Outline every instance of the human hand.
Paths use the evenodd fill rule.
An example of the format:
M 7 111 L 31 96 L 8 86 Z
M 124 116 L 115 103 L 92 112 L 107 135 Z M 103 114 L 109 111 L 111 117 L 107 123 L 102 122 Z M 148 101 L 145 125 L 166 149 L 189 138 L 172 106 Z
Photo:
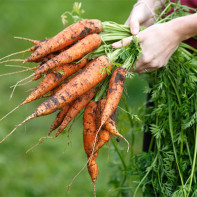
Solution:
M 142 31 L 137 35 L 138 40 L 139 38 L 139 43 L 142 49 L 142 56 L 136 61 L 136 65 L 135 70 L 131 70 L 138 73 L 140 73 L 151 72 L 166 65 L 168 61 L 171 56 L 175 51 L 177 48 L 180 41 L 180 38 L 177 31 L 174 31 L 172 22 L 168 22 L 166 23 L 153 25 Z M 116 48 L 122 48 L 120 47 L 125 46 L 128 44 L 132 41 L 132 37 L 128 37 L 120 41 L 113 44 L 111 45 Z
M 130 27 L 131 33 L 134 35 L 138 34 L 140 29 L 140 26 L 145 26 L 147 27 L 153 24 L 154 22 L 155 13 L 154 12 L 155 8 L 159 6 L 160 4 L 160 2 L 159 1 L 151 0 L 145 0 L 147 1 L 139 0 L 134 6 L 130 14 L 130 15 L 125 23 L 125 25 L 131 26 Z

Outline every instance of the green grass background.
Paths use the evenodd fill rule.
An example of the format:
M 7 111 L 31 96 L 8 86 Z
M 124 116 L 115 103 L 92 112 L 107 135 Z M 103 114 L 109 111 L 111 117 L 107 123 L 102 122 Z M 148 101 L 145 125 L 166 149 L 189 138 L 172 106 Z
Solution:
M 69 193 L 66 192 L 66 188 L 72 179 L 83 166 L 86 161 L 86 156 L 83 150 L 82 135 L 82 117 L 78 118 L 74 125 L 73 130 L 68 139 L 65 134 L 54 140 L 49 140 L 39 146 L 27 154 L 24 152 L 29 148 L 38 142 L 39 138 L 46 135 L 56 114 L 51 115 L 35 119 L 28 122 L 20 128 L 4 142 L 0 146 L 0 197 L 55 197 L 64 196 L 79 197 L 93 196 L 93 185 L 86 168 L 82 173 L 75 181 L 70 189 Z M 72 10 L 73 0 L 0 0 L 0 58 L 13 52 L 20 51 L 32 46 L 30 42 L 14 39 L 13 37 L 18 36 L 36 39 L 42 39 L 51 37 L 64 28 L 60 18 L 61 14 L 66 11 Z M 111 20 L 120 23 L 124 23 L 128 16 L 135 1 L 129 0 L 82 0 L 82 6 L 85 11 L 84 18 L 96 18 L 104 21 Z M 14 75 L 0 77 L 0 115 L 1 117 L 23 101 L 28 94 L 26 91 L 34 87 L 38 82 L 17 88 L 12 99 L 8 100 L 12 90 L 10 86 L 14 84 L 19 80 L 32 73 L 21 73 Z M 117 191 L 115 191 L 109 187 L 108 182 L 113 173 L 112 164 L 117 165 L 113 163 L 114 155 L 111 142 L 100 151 L 98 159 L 99 175 L 96 186 L 97 190 L 97 196 L 115 196 Z M 9 116 L 4 120 L 0 122 L 0 139 L 6 136 L 15 126 L 32 113 L 41 101 L 39 100 L 22 107 Z M 133 112 L 145 102 L 145 94 L 143 93 L 145 82 L 140 76 L 127 81 L 128 96 L 127 100 L 130 107 Z M 5 63 L 0 65 L 0 74 L 20 70 L 19 68 L 6 67 Z M 142 133 L 136 133 L 137 143 L 135 151 L 141 151 Z M 126 152 L 126 144 L 123 142 L 116 144 Z M 27 54 L 14 56 L 20 58 L 25 58 Z M 10 62 L 11 65 L 15 64 L 20 65 L 22 63 Z M 31 66 L 31 63 L 25 66 Z M 125 136 L 129 139 L 130 136 Z

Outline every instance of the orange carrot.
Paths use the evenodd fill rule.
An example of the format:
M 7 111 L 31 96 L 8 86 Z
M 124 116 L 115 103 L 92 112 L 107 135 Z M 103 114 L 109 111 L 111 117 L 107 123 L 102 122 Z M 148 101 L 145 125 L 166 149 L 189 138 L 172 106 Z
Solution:
M 56 133 L 55 137 L 56 137 L 63 131 L 73 118 L 75 118 L 79 113 L 90 101 L 94 96 L 96 92 L 96 90 L 94 89 L 92 89 L 90 90 L 79 97 L 78 97 L 71 107 L 69 109 L 58 130 Z
M 63 67 L 63 66 L 57 68 L 56 71 L 61 72 L 63 73 L 48 73 L 44 79 L 41 82 L 30 94 L 22 103 L 12 110 L 10 112 L 0 119 L 1 120 L 8 116 L 10 114 L 21 106 L 32 101 L 37 99 L 40 98 L 48 97 L 54 95 L 57 91 L 61 89 L 62 85 L 58 86 L 60 87 L 54 88 L 57 86 L 67 77 L 71 75 L 75 72 L 79 70 L 80 68 L 84 67 L 87 61 L 86 59 L 83 59 L 80 63 L 76 64 L 70 64 L 64 65 L 67 67 Z M 68 83 L 73 77 L 70 78 L 70 79 L 65 82 Z M 47 95 L 44 95 L 51 90 L 53 90 Z M 31 69 L 36 69 L 37 66 L 33 68 Z M 14 88 L 17 86 L 18 82 L 17 83 L 14 87 Z M 27 83 L 31 82 L 32 81 L 28 81 Z M 30 76 L 28 78 L 32 76 L 30 74 Z
M 85 68 L 72 78 L 69 82 L 62 85 L 62 89 L 61 89 L 54 94 L 56 95 L 54 95 L 42 103 L 36 110 L 33 116 L 37 117 L 39 116 L 46 115 L 52 113 L 58 109 L 62 108 L 65 103 L 68 103 L 74 100 L 95 86 L 104 79 L 107 75 L 107 73 L 105 72 L 101 74 L 100 70 L 108 65 L 111 69 L 112 67 L 109 63 L 108 58 L 105 56 L 100 56 L 100 57 L 90 62 Z
M 33 46 L 25 50 L 21 51 L 15 52 L 6 56 L 2 58 L 0 58 L 0 61 L 6 58 L 19 54 L 27 52 L 32 52 L 36 50 L 37 46 Z M 13 60 L 9 60 L 3 61 L 0 63 L 11 61 L 15 61 L 14 58 Z
M 97 155 L 98 157 L 98 152 L 94 153 L 92 156 L 93 143 L 95 138 L 95 137 L 97 129 L 96 128 L 96 112 L 97 104 L 95 101 L 91 101 L 86 107 L 84 111 L 83 124 L 83 139 L 84 149 L 89 159 L 87 165 L 88 171 L 93 182 L 95 185 L 96 180 L 98 176 L 98 167 L 96 161 Z M 90 158 L 89 158 L 92 154 L 91 160 Z
M 38 45 L 43 42 L 47 41 L 47 39 L 41 40 L 35 40 L 27 38 L 21 37 L 15 37 L 13 38 L 24 40 L 29 41 L 36 45 Z
M 126 72 L 127 72 L 124 68 L 120 67 L 119 67 L 115 69 L 111 77 L 109 84 L 109 86 L 106 100 L 105 107 L 102 113 L 101 120 L 101 125 L 103 125 L 112 114 L 117 107 L 121 98 L 124 87 L 124 83 L 126 76 Z
M 68 63 L 72 62 L 79 59 L 83 57 L 87 54 L 100 46 L 101 42 L 101 37 L 97 34 L 93 34 L 89 35 L 84 38 L 77 43 L 66 50 L 62 52 L 58 55 L 48 61 L 38 68 L 34 73 L 36 75 L 44 74 L 45 73 L 49 70 L 54 68 L 58 66 L 64 65 Z
M 102 129 L 101 129 L 98 134 L 98 137 L 97 142 L 95 146 L 94 152 L 96 152 L 104 145 L 109 141 L 111 137 L 111 133 L 109 131 Z
M 50 39 L 49 39 L 38 47 L 36 51 L 27 58 L 26 59 L 25 61 L 34 61 L 39 58 L 46 56 L 48 54 L 59 50 L 74 43 L 75 42 L 85 37 L 89 34 L 96 33 L 100 33 L 102 30 L 102 25 L 101 21 L 93 19 L 91 20 L 83 20 L 73 24 L 66 28 L 55 36 Z
M 42 64 L 53 58 L 58 55 L 62 52 L 68 49 L 70 47 L 66 47 L 62 49 L 52 53 L 48 54 L 47 55 L 35 60 L 34 62 L 42 62 Z
M 115 120 L 114 122 L 110 117 L 104 124 L 105 125 L 103 125 L 105 129 L 113 135 L 119 136 L 120 137 L 125 140 L 125 141 L 128 145 L 127 153 L 129 150 L 129 143 L 124 136 L 121 135 L 117 129 L 115 124 Z M 95 150 L 96 152 L 96 147 Z
M 96 181 L 99 173 L 98 166 L 96 160 L 97 159 L 93 159 L 89 162 L 88 162 L 87 166 L 89 174 L 91 178 L 93 183 L 95 184 Z
M 70 107 L 73 105 L 74 101 L 73 102 L 65 104 L 65 105 L 57 115 L 57 116 L 50 128 L 50 130 L 48 134 L 48 136 L 50 135 L 52 131 L 56 129 L 58 127 L 59 127 L 66 115 Z
M 97 129 L 99 129 L 101 125 L 101 115 L 104 109 L 105 104 L 106 102 L 106 98 L 102 99 L 98 102 L 98 105 L 96 111 L 97 116 L 96 121 L 96 125 Z
M 97 136 L 95 136 L 95 138 L 97 137 L 98 139 L 94 139 L 96 143 L 95 142 L 94 152 L 96 152 L 105 144 L 110 140 L 111 136 L 110 132 L 102 128 L 101 128 L 100 128 L 101 122 L 101 116 L 106 100 L 107 99 L 103 99 L 99 101 L 97 106 L 96 113 L 96 129 L 98 133 Z M 101 129 L 99 130 L 98 130 L 99 128 Z
M 101 100 L 100 99 L 97 109 L 97 129 L 101 128 L 101 130 L 98 135 L 102 135 L 105 136 L 106 134 L 106 139 L 102 140 L 100 140 L 100 145 L 96 145 L 95 150 L 96 151 L 98 150 L 101 145 L 102 147 L 102 143 L 104 143 L 104 145 L 110 138 L 109 134 L 105 132 L 109 132 L 110 134 L 118 136 L 125 140 L 126 143 L 127 141 L 128 146 L 127 153 L 129 149 L 129 143 L 119 132 L 116 127 L 115 121 L 116 117 L 116 108 L 115 111 L 113 113 L 107 120 L 103 125 L 102 128 L 101 125 L 101 119 L 102 113 L 105 108 L 106 103 L 106 99 L 105 98 Z M 104 132 L 104 134 L 101 133 Z M 107 131 L 102 131 L 105 130 Z M 106 142 L 104 141 L 106 140 Z
M 57 86 L 64 80 L 71 75 L 76 72 L 87 64 L 87 59 L 83 59 L 80 63 L 76 64 L 73 63 L 58 67 L 55 71 L 55 73 L 52 72 L 47 74 L 43 80 L 40 83 L 31 93 L 25 100 L 23 103 L 28 103 L 38 98 L 39 98 L 48 92 L 53 89 Z
M 95 101 L 91 101 L 85 108 L 84 112 L 83 121 L 83 139 L 84 149 L 87 155 L 90 156 L 92 152 L 93 144 L 93 142 L 95 138 L 97 128 L 96 127 L 96 115 L 97 103 Z
M 29 120 L 37 117 L 46 115 L 50 114 L 54 112 L 58 109 L 61 109 L 66 103 L 70 103 L 71 102 L 83 94 L 91 89 L 104 79 L 107 75 L 106 71 L 103 73 L 100 72 L 101 69 L 106 67 L 107 65 L 111 70 L 112 66 L 109 63 L 108 57 L 104 56 L 100 56 L 100 57 L 92 61 L 80 72 L 72 78 L 69 82 L 64 84 L 60 90 L 56 92 L 53 96 L 46 100 L 29 116 L 12 130 L 0 143 L 2 142 L 9 136 L 19 127 Z

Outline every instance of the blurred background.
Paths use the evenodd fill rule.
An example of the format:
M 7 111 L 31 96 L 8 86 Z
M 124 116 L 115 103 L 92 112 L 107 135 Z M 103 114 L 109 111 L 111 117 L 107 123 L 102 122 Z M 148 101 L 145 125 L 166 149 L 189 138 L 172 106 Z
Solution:
M 40 138 L 47 135 L 50 126 L 56 115 L 56 113 L 47 116 L 38 118 L 30 121 L 16 130 L 16 132 L 0 145 L 0 197 L 38 197 L 81 196 L 79 197 L 93 196 L 93 185 L 86 168 L 74 182 L 70 189 L 69 193 L 67 193 L 67 187 L 73 178 L 84 165 L 87 159 L 83 149 L 82 126 L 82 117 L 78 117 L 70 134 L 61 135 L 56 139 L 46 141 L 27 154 L 25 152 L 32 146 L 37 143 Z M 14 39 L 14 35 L 38 40 L 52 37 L 64 28 L 60 16 L 66 11 L 71 11 L 75 0 L 0 0 L 0 58 L 14 52 L 26 49 L 32 45 L 27 41 Z M 132 196 L 135 186 L 136 178 L 129 177 L 124 185 L 120 186 L 121 178 L 124 174 L 121 161 L 115 148 L 117 146 L 128 167 L 132 153 L 126 153 L 127 145 L 122 140 L 118 143 L 115 138 L 112 139 L 115 145 L 111 142 L 101 149 L 97 160 L 99 168 L 99 176 L 96 184 L 97 196 Z M 81 0 L 83 9 L 85 10 L 83 18 L 95 18 L 105 21 L 111 20 L 123 24 L 126 20 L 130 12 L 135 1 L 131 0 Z M 9 99 L 12 91 L 10 87 L 20 80 L 31 74 L 31 71 L 0 77 L 0 115 L 1 117 L 7 113 L 24 100 L 27 96 L 30 89 L 34 87 L 39 82 L 33 82 L 27 85 L 16 88 L 12 99 Z M 127 90 L 127 102 L 130 112 L 134 114 L 138 113 L 138 109 L 144 105 L 146 96 L 144 90 L 147 85 L 145 77 L 136 75 L 133 79 L 126 80 Z M 4 137 L 19 123 L 34 111 L 42 99 L 23 106 L 5 119 L 0 122 L 0 140 Z M 142 130 L 131 128 L 128 120 L 127 113 L 119 109 L 119 121 L 118 125 L 119 129 L 128 140 L 131 140 L 131 131 L 135 137 L 135 141 L 134 152 L 140 152 L 142 147 Z M 22 65 L 21 62 L 9 62 L 0 64 L 0 74 L 22 70 L 23 69 L 7 66 L 8 65 Z M 23 59 L 29 54 L 24 54 L 11 57 L 8 59 L 17 58 Z M 32 67 L 32 64 L 26 64 L 26 66 Z M 122 101 L 120 106 L 124 107 Z M 142 196 L 139 191 L 138 196 Z

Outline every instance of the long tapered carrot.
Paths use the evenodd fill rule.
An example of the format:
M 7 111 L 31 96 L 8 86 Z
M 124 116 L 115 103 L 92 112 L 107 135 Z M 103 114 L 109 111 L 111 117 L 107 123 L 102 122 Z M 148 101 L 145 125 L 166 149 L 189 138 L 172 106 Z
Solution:
M 120 67 L 117 67 L 112 74 L 109 84 L 109 86 L 106 100 L 105 107 L 102 113 L 101 118 L 101 124 L 102 126 L 105 122 L 112 114 L 117 107 L 121 98 L 124 87 L 124 82 L 126 78 L 126 72 L 127 72 L 124 68 Z
M 58 127 L 59 127 L 66 115 L 70 107 L 73 105 L 74 101 L 73 102 L 65 104 L 65 105 L 57 115 L 56 119 L 55 119 L 50 128 L 48 135 L 49 136 L 53 130 L 54 130 Z
M 38 59 L 37 59 L 34 61 L 35 63 L 40 62 L 44 62 L 44 63 L 58 55 L 62 52 L 68 49 L 70 47 L 66 47 L 62 49 L 52 53 L 50 53 Z
M 31 42 L 36 45 L 37 45 L 41 42 L 46 40 L 35 40 L 27 38 L 15 36 L 14 38 L 22 40 L 25 40 Z
M 62 131 L 63 131 L 73 118 L 75 118 L 79 113 L 90 101 L 94 96 L 96 92 L 96 90 L 94 89 L 92 89 L 90 90 L 79 97 L 78 97 L 71 107 L 69 109 L 66 115 L 58 129 L 58 130 L 55 135 L 56 138 Z
M 87 155 L 90 156 L 92 152 L 94 138 L 95 138 L 97 128 L 96 125 L 96 115 L 97 103 L 95 101 L 91 101 L 85 108 L 84 112 L 83 121 L 83 141 L 84 149 Z
M 104 129 L 101 129 L 98 134 L 98 137 L 97 142 L 95 146 L 94 152 L 96 152 L 104 145 L 109 141 L 111 137 L 111 133 L 108 131 Z
M 96 160 L 97 159 L 92 159 L 88 164 L 87 166 L 89 174 L 91 178 L 93 183 L 95 184 L 96 181 L 99 173 L 98 166 Z
M 68 63 L 72 62 L 79 59 L 83 57 L 87 54 L 100 46 L 101 42 L 101 37 L 97 34 L 91 34 L 81 40 L 77 43 L 66 50 L 62 52 L 58 55 L 48 61 L 38 68 L 34 73 L 36 75 L 44 74 L 45 73 L 49 70 L 54 68 L 58 66 L 64 65 Z
M 103 126 L 104 128 L 105 129 L 113 135 L 119 136 L 120 137 L 125 140 L 125 141 L 128 145 L 127 153 L 129 150 L 129 143 L 124 136 L 122 136 L 119 132 L 116 127 L 115 121 L 113 121 L 110 117 L 104 124 Z M 95 150 L 96 152 L 96 149 Z
M 96 113 L 96 125 L 97 135 L 95 135 L 94 144 L 95 142 L 95 144 L 93 148 L 94 150 L 92 151 L 96 152 L 105 144 L 110 140 L 111 136 L 110 132 L 102 128 L 101 128 L 100 128 L 101 124 L 101 116 L 106 100 L 107 99 L 103 99 L 99 101 L 97 106 Z M 98 130 L 99 128 L 101 129 L 99 130 Z
M 62 85 L 56 88 L 63 80 L 74 73 L 78 71 L 78 70 L 86 65 L 87 61 L 86 59 L 83 59 L 80 63 L 76 64 L 66 64 L 68 65 L 58 67 L 55 71 L 59 73 L 48 73 L 38 86 L 36 87 L 24 101 L 12 110 L 0 119 L 1 120 L 2 120 L 8 116 L 10 114 L 23 105 L 30 102 L 40 98 L 48 97 L 54 95 L 60 88 L 61 90 Z M 51 90 L 53 90 L 47 95 L 44 95 Z M 35 67 L 28 70 L 35 69 L 38 67 L 38 66 Z M 70 79 L 65 82 L 68 83 Z M 14 89 L 16 86 L 17 85 L 14 85 Z M 28 81 L 28 83 L 30 82 L 32 81 Z M 28 76 L 31 77 L 31 76 L 32 75 Z
M 40 116 L 45 115 L 52 113 L 58 109 L 62 108 L 65 103 L 68 103 L 74 100 L 78 97 L 86 92 L 95 86 L 100 82 L 107 76 L 107 72 L 106 71 L 102 73 L 100 72 L 103 67 L 104 69 L 107 65 L 111 69 L 112 67 L 107 57 L 105 56 L 101 56 L 96 59 L 92 61 L 81 71 L 68 82 L 70 83 L 66 83 L 62 85 L 62 89 L 61 89 L 54 94 L 56 95 L 54 95 L 45 101 L 38 107 L 34 113 L 36 116 Z
M 54 112 L 58 109 L 61 109 L 66 103 L 70 103 L 71 102 L 83 94 L 91 89 L 104 79 L 107 75 L 106 71 L 102 73 L 100 71 L 108 66 L 112 70 L 112 66 L 109 62 L 108 58 L 105 56 L 101 56 L 96 59 L 92 61 L 80 72 L 69 81 L 69 82 L 62 85 L 62 89 L 58 91 L 52 96 L 41 104 L 35 111 L 22 122 L 13 129 L 0 143 L 2 142 L 9 136 L 19 127 L 29 120 L 37 117 L 46 115 L 50 114 Z
M 36 51 L 28 57 L 27 57 L 25 61 L 34 61 L 39 58 L 43 57 L 48 54 L 59 50 L 74 43 L 75 42 L 85 37 L 90 34 L 95 33 L 100 33 L 102 30 L 102 25 L 101 21 L 94 19 L 90 20 L 83 20 L 73 24 L 66 28 L 55 36 L 50 39 L 49 39 L 38 47 Z
M 102 127 L 101 127 L 101 117 L 102 117 L 103 110 L 105 109 L 105 105 L 106 105 L 106 100 L 108 100 L 105 98 L 99 101 L 98 107 L 97 107 L 97 128 L 100 128 L 101 127 L 101 131 L 99 132 L 98 137 L 99 137 L 99 135 L 105 135 L 101 133 L 104 132 L 106 136 L 106 141 L 110 139 L 110 137 L 108 136 L 107 135 L 109 135 L 108 133 L 105 133 L 107 131 L 107 132 L 109 132 L 110 134 L 118 136 L 125 140 L 125 142 L 128 144 L 128 149 L 127 149 L 127 153 L 129 151 L 129 143 L 124 136 L 121 135 L 116 127 L 115 120 L 116 119 L 116 110 L 114 110 L 113 114 L 106 120 Z M 99 149 L 99 146 L 102 146 L 102 143 L 104 143 L 104 142 L 102 142 L 101 140 L 100 145 L 97 145 L 95 146 L 95 151 L 97 151 Z M 106 130 L 106 131 L 103 131 L 103 130 Z M 105 139 L 104 139 L 105 142 Z
M 94 185 L 98 176 L 98 167 L 96 161 L 97 155 L 98 157 L 98 152 L 97 152 L 92 155 L 93 144 L 95 137 L 97 129 L 96 126 L 96 114 L 97 104 L 95 101 L 91 101 L 85 108 L 84 112 L 83 121 L 83 141 L 84 149 L 89 159 L 91 158 L 89 158 L 92 154 L 91 160 L 88 160 L 87 166 L 89 174 L 91 178 Z
M 76 64 L 72 63 L 73 64 L 67 64 L 63 66 L 58 67 L 55 71 L 57 73 L 50 72 L 52 73 L 48 73 L 45 77 L 40 83 L 31 93 L 25 100 L 23 103 L 28 103 L 38 98 L 39 98 L 48 92 L 53 89 L 57 86 L 64 80 L 71 75 L 76 72 L 87 64 L 87 59 L 83 59 L 80 63 Z
M 4 58 L 0 58 L 0 61 L 6 58 L 19 54 L 27 52 L 32 52 L 36 50 L 37 46 L 33 46 L 25 50 L 16 52 L 13 53 L 3 57 Z M 10 61 L 8 60 L 6 61 L 2 61 L 1 63 Z

